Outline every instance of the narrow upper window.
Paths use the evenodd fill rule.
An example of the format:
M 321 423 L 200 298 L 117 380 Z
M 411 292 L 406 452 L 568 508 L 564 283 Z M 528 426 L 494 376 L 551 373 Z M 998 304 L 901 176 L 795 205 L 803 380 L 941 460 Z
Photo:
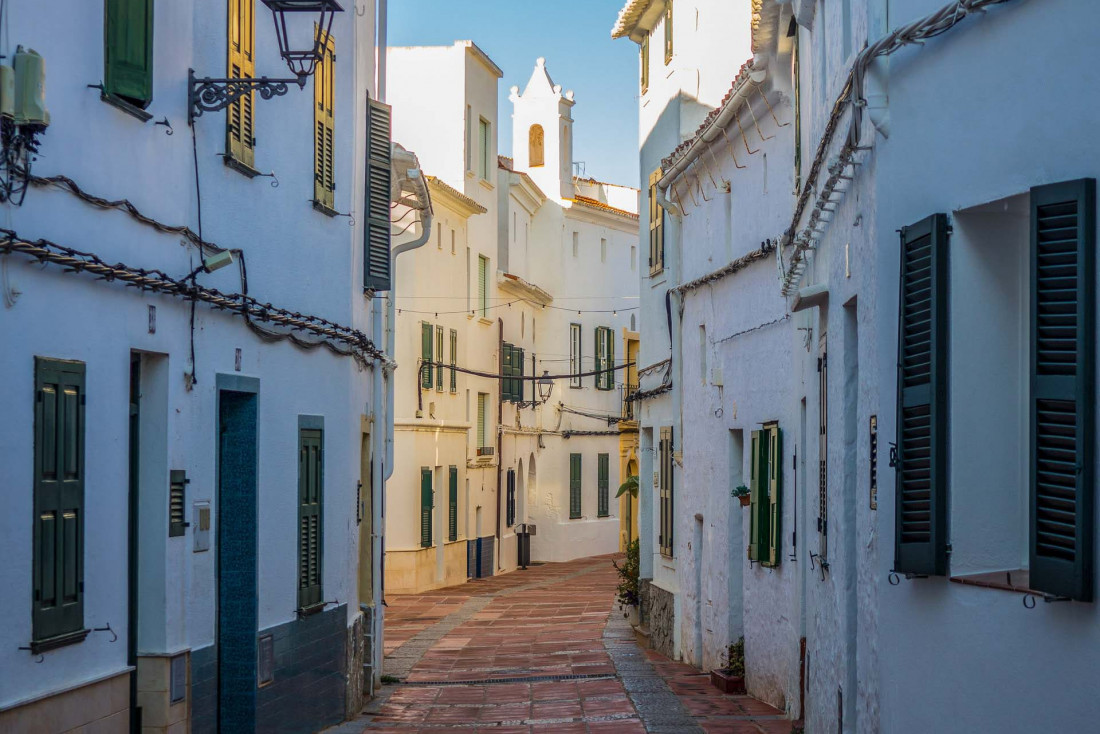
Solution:
M 569 370 L 571 375 L 570 380 L 570 387 L 576 388 L 580 388 L 582 385 L 580 377 L 574 376 L 582 371 L 582 359 L 581 324 L 574 323 L 570 325 L 570 337 Z
M 144 110 L 152 100 L 153 66 L 153 0 L 105 0 L 104 52 L 104 94 L 118 98 Z
M 472 173 L 473 169 L 474 152 L 473 135 L 472 106 L 466 105 L 465 132 L 465 149 L 466 170 Z
M 641 84 L 641 92 L 643 95 L 648 91 L 649 83 L 650 49 L 650 38 L 648 34 L 642 40 L 640 48 Z
M 650 234 L 649 247 L 649 256 L 650 276 L 655 275 L 663 271 L 664 261 L 664 243 L 663 228 L 664 210 L 657 201 L 657 183 L 662 175 L 662 170 L 658 169 L 651 174 L 649 181 L 649 230 Z
M 227 74 L 229 78 L 255 78 L 254 51 L 255 27 L 255 0 L 228 0 L 228 53 Z M 227 161 L 240 163 L 249 168 L 254 167 L 254 93 L 250 91 L 242 96 L 227 108 Z M 117 0 L 115 4 L 133 6 L 132 2 Z
M 572 249 L 573 257 L 578 257 L 579 251 L 579 233 L 575 231 L 572 234 Z
M 479 124 L 480 156 L 480 167 L 479 174 L 481 179 L 488 181 L 490 177 L 491 168 L 490 164 L 492 149 L 491 123 L 481 117 Z
M 322 592 L 323 502 L 323 430 L 310 428 L 299 428 L 299 569 L 298 602 L 299 610 L 316 609 L 323 604 Z
M 478 309 L 482 318 L 487 318 L 488 314 L 488 280 L 489 260 L 484 256 L 479 256 L 478 289 Z
M 335 59 L 334 40 L 331 32 L 327 38 L 321 62 L 316 66 L 315 79 L 314 133 L 315 137 L 314 166 L 314 204 L 323 211 L 334 213 L 335 174 L 334 169 L 334 127 Z M 315 25 L 315 32 L 320 36 L 320 31 Z
M 607 257 L 607 242 L 606 238 L 601 238 L 601 262 L 606 263 Z
M 530 127 L 529 132 L 529 167 L 540 167 L 544 165 L 544 130 L 541 125 L 535 124 Z

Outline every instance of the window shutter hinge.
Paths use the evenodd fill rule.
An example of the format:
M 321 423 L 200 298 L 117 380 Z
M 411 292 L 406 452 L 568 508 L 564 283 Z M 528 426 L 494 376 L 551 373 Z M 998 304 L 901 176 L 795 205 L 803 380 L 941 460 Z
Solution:
M 898 450 L 897 443 L 891 442 L 889 445 L 889 468 L 897 468 L 899 464 L 898 459 Z

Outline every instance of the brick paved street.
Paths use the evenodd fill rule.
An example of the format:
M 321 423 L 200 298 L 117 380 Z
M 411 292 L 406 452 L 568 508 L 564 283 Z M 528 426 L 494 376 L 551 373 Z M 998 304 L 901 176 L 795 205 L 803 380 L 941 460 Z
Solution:
M 454 729 L 502 734 L 514 732 L 684 732 L 776 734 L 790 732 L 790 724 L 780 712 L 750 697 L 721 695 L 699 671 L 637 647 L 631 630 L 613 603 L 616 577 L 608 556 L 557 564 L 550 564 L 424 594 L 387 597 L 385 673 L 402 679 L 402 684 L 386 685 L 359 720 L 329 731 L 333 734 L 435 732 Z

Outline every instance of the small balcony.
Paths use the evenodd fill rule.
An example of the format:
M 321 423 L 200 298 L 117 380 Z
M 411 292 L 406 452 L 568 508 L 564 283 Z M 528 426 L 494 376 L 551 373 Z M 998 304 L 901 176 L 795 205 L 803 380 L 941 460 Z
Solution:
M 635 384 L 622 384 L 620 388 L 622 410 L 621 411 L 621 419 L 628 421 L 636 420 L 635 413 L 635 401 L 632 399 L 640 387 Z

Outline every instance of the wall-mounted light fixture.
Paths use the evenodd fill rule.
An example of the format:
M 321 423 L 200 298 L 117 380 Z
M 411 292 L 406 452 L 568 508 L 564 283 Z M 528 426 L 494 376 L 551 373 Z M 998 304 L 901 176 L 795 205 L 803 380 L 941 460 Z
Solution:
M 554 384 L 552 379 L 548 376 L 548 371 L 544 370 L 543 376 L 538 379 L 537 384 L 538 392 L 542 402 L 546 403 L 551 396 Z
M 304 89 L 306 81 L 313 73 L 327 43 L 335 13 L 343 10 L 336 0 L 260 0 L 272 11 L 281 56 L 286 62 L 294 78 L 281 79 L 257 78 L 197 78 L 193 70 L 189 70 L 189 124 L 204 113 L 225 109 L 246 94 L 256 90 L 264 100 L 287 94 L 291 83 Z M 312 13 L 316 18 L 316 32 L 294 31 L 288 29 L 287 18 L 288 13 Z

